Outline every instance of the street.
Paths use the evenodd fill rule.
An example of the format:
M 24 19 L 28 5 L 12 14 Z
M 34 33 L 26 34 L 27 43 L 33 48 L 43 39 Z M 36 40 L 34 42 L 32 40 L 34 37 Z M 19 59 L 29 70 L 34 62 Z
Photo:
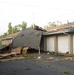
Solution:
M 16 60 L 4 62 L 0 63 L 0 75 L 74 75 L 74 60 L 70 61 L 62 61 L 64 60 L 60 61 L 62 60 L 58 61 L 50 62 L 51 61 L 43 62 L 39 60 L 40 61 L 35 61 L 28 59 L 23 59 L 21 60 Z

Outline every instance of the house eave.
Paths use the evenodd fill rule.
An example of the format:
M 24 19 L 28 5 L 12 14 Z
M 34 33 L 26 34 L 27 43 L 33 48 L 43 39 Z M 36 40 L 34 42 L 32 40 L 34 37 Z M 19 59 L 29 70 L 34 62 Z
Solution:
M 2 38 L 1 41 L 8 40 L 14 39 L 14 37 L 10 37 L 6 38 Z
M 68 29 L 61 30 L 57 31 L 49 32 L 44 32 L 43 34 L 44 36 L 53 35 L 62 34 L 66 34 L 73 33 L 74 32 L 74 28 L 70 28 Z

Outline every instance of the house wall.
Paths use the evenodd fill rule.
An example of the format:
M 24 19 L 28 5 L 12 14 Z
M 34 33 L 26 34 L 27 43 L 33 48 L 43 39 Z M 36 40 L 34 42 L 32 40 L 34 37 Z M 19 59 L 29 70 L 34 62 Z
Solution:
M 73 34 L 68 34 L 68 44 L 69 54 L 73 55 Z
M 74 33 L 73 35 L 73 55 L 74 53 Z
M 68 35 L 58 35 L 58 53 L 65 53 L 69 52 L 68 47 Z
M 51 37 L 47 37 L 47 51 L 51 51 L 50 52 L 54 51 L 54 36 L 49 36 Z
M 5 45 L 9 45 L 12 41 L 12 39 L 8 40 L 2 40 L 2 44 Z
M 46 49 L 45 47 L 46 51 L 48 51 L 52 52 L 53 51 L 57 53 L 65 53 L 69 52 L 69 54 L 73 54 L 72 53 L 74 54 L 74 34 L 73 37 L 73 53 L 72 50 L 72 35 L 71 34 L 67 35 L 69 34 L 58 34 L 60 35 L 56 35 L 50 36 L 50 35 L 45 37 L 48 37 L 44 40 L 47 41 L 43 43 L 45 44 L 46 42 L 46 47 L 45 45 Z

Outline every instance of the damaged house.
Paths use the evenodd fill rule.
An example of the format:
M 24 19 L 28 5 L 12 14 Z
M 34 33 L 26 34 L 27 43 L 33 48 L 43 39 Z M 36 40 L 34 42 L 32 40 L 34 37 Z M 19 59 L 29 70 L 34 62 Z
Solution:
M 17 33 L 7 35 L 7 36 L 1 39 L 0 52 L 1 53 L 5 53 L 9 52 L 10 45 L 15 37 L 21 32 L 17 32 Z
M 19 48 L 21 52 L 21 49 L 27 48 L 27 47 L 31 49 L 39 50 L 52 52 L 59 53 L 64 53 L 74 55 L 74 22 L 67 24 L 58 26 L 50 27 L 46 29 L 47 32 L 43 31 L 45 30 L 36 29 L 25 29 L 25 30 L 21 32 L 15 37 L 14 38 L 10 45 L 10 48 L 9 48 L 12 52 L 13 49 L 16 50 L 16 48 Z
M 41 49 L 39 50 L 43 50 L 43 46 L 41 45 L 45 45 L 40 42 L 43 41 L 43 34 L 44 30 L 40 29 L 36 29 L 38 28 L 34 29 L 29 28 L 27 29 L 26 29 L 23 31 L 19 33 L 17 33 L 19 34 L 14 37 L 9 37 L 11 38 L 7 37 L 9 38 L 3 38 L 2 40 L 2 44 L 7 45 L 9 45 L 9 50 L 11 50 L 12 51 L 18 49 L 16 48 L 20 48 L 20 53 L 21 51 L 21 50 L 28 47 L 28 48 L 37 50 Z
M 1 40 L 2 45 L 7 45 L 11 44 L 13 40 L 20 32 L 18 32 L 16 33 L 10 34 L 3 38 Z
M 41 49 L 39 50 L 44 50 L 43 47 L 44 44 L 43 43 L 44 39 L 43 41 L 43 35 L 44 31 L 42 30 L 33 29 L 29 28 L 30 29 L 26 29 L 16 36 L 13 40 L 10 46 L 10 49 L 12 49 L 20 47 L 21 49 L 25 48 L 29 47 L 28 48 L 37 50 Z

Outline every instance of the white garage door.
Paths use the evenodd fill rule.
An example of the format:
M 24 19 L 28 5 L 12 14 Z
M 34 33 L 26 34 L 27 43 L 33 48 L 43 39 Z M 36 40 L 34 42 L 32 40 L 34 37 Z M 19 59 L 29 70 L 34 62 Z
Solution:
M 58 36 L 58 52 L 60 53 L 64 53 L 68 52 L 68 36 L 64 35 L 60 35 L 62 36 Z
M 54 51 L 54 37 L 48 37 L 47 40 L 47 51 L 51 51 L 49 52 Z

